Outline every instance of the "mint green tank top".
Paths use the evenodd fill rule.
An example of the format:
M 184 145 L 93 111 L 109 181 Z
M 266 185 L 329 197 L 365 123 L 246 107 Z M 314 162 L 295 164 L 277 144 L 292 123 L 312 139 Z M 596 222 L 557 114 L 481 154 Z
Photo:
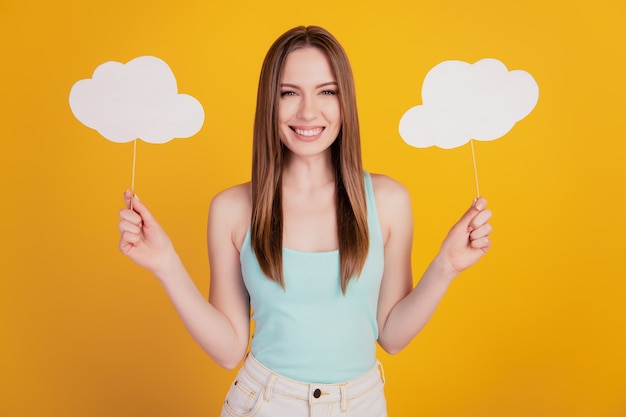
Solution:
M 341 291 L 339 265 L 339 251 L 321 252 L 303 252 L 283 248 L 283 261 L 285 289 L 265 276 L 261 270 L 250 243 L 250 230 L 246 235 L 240 256 L 244 281 L 250 297 L 254 330 L 250 351 L 258 361 L 276 373 L 294 380 L 309 383 L 339 383 L 351 380 L 369 371 L 375 365 L 378 330 L 376 318 L 378 299 L 384 264 L 384 247 L 380 225 L 376 209 L 370 174 L 366 172 L 364 177 L 366 189 L 369 236 L 369 252 L 361 276 L 350 279 L 345 296 Z

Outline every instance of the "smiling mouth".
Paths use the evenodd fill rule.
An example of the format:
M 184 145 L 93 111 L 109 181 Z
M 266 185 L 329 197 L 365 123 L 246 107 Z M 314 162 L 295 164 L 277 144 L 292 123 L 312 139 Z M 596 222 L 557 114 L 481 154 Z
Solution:
M 292 127 L 291 129 L 296 133 L 301 136 L 308 137 L 313 137 L 321 133 L 324 129 L 323 127 L 320 127 L 312 129 L 303 129 Z

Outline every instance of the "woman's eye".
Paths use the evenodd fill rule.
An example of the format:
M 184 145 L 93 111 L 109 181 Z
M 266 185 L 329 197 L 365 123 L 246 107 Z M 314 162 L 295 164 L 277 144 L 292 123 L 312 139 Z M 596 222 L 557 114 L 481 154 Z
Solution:
M 281 97 L 290 96 L 296 95 L 294 91 L 282 91 L 280 94 Z
M 336 93 L 336 91 L 332 90 L 324 90 L 323 92 L 322 90 L 322 95 L 335 95 Z

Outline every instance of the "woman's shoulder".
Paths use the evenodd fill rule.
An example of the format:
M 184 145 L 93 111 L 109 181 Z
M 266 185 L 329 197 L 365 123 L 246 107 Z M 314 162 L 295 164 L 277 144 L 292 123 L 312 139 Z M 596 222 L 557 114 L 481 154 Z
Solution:
M 244 183 L 238 185 L 232 186 L 221 191 L 213 197 L 210 207 L 210 213 L 221 218 L 225 221 L 232 220 L 239 221 L 242 219 L 249 221 L 251 210 L 251 192 L 250 183 Z
M 409 193 L 406 187 L 400 182 L 387 175 L 374 173 L 370 173 L 374 193 L 377 199 L 385 199 L 383 200 L 402 198 L 407 198 Z
M 410 224 L 411 220 L 412 212 L 410 195 L 408 189 L 400 182 L 386 175 L 372 173 L 371 176 L 375 202 L 378 215 L 385 242 L 395 227 L 404 227 Z
M 209 230 L 221 230 L 229 234 L 231 239 L 238 249 L 240 249 L 250 224 L 251 210 L 252 205 L 251 200 L 251 190 L 249 182 L 227 188 L 215 195 L 212 200 L 209 211 Z
M 213 197 L 212 204 L 227 205 L 235 204 L 236 205 L 251 205 L 251 187 L 250 182 L 240 184 L 236 185 L 227 188 L 221 191 Z

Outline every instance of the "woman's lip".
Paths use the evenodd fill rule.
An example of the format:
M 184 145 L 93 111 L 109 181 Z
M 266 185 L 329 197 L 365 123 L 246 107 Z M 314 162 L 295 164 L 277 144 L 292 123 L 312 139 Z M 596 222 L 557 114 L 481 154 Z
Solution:
M 291 129 L 294 132 L 298 139 L 305 141 L 312 141 L 317 139 L 322 134 L 326 127 L 319 127 L 321 126 L 313 127 L 298 127 L 292 126 Z
M 290 128 L 294 131 L 294 132 L 300 136 L 309 137 L 313 137 L 319 135 L 324 129 L 324 127 L 294 127 L 296 126 Z

